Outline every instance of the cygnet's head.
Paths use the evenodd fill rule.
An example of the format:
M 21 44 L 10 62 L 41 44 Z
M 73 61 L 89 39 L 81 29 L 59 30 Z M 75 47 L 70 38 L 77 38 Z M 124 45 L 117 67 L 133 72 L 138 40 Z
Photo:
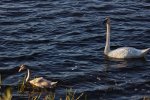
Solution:
M 20 72 L 27 69 L 26 65 L 22 64 L 19 69 L 18 72 Z

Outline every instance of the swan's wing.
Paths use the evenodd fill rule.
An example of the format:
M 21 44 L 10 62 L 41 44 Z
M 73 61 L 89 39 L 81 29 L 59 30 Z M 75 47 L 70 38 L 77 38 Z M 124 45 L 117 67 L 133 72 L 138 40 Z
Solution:
M 38 87 L 45 88 L 43 87 L 50 88 L 55 85 L 56 85 L 57 82 L 52 82 L 48 80 L 43 78 L 44 77 L 38 77 L 40 78 L 36 78 L 28 82 L 31 82 L 29 83 Z
M 120 48 L 113 50 L 109 52 L 108 56 L 114 58 L 135 58 L 140 56 L 142 52 L 140 52 L 142 51 L 131 47 L 123 47 L 121 48 Z
M 38 82 L 39 82 L 43 80 L 45 78 L 41 77 L 37 77 L 39 78 L 35 78 L 31 81 Z
M 29 83 L 38 87 L 44 88 L 43 87 L 42 85 L 41 87 L 41 81 L 42 83 L 44 78 L 42 77 L 38 77 L 40 78 L 36 78 L 34 79 L 29 81 Z
M 58 82 L 53 82 L 43 78 L 41 81 L 41 85 L 44 87 L 50 88 L 56 85 L 57 83 Z

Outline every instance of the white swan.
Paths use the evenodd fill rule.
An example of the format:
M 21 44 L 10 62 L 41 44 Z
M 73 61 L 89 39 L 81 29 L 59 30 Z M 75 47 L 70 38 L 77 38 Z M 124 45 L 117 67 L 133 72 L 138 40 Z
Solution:
M 145 56 L 150 50 L 150 48 L 145 49 L 141 50 L 131 47 L 122 47 L 114 50 L 110 50 L 110 19 L 108 16 L 106 19 L 106 25 L 107 29 L 106 34 L 106 45 L 105 46 L 104 53 L 107 57 L 112 58 L 118 58 L 116 59 L 120 58 L 119 59 L 134 58 L 141 58 Z
M 43 78 L 44 77 L 39 77 L 29 81 L 30 77 L 31 73 L 30 75 L 30 70 L 25 66 L 27 65 L 21 65 L 19 71 L 20 72 L 24 70 L 27 70 L 27 78 L 26 76 L 25 82 L 29 82 L 32 86 L 33 85 L 37 87 L 44 88 L 50 88 L 54 87 L 57 83 L 58 82 L 52 82 Z

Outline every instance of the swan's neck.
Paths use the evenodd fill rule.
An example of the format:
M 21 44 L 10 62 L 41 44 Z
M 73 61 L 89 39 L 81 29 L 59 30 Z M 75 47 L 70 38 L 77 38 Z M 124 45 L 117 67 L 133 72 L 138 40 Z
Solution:
M 27 73 L 26 82 L 28 82 L 30 77 L 30 71 L 31 70 L 27 69 Z
M 104 53 L 107 55 L 110 51 L 110 23 L 107 23 L 106 25 L 107 29 L 106 34 L 106 43 Z

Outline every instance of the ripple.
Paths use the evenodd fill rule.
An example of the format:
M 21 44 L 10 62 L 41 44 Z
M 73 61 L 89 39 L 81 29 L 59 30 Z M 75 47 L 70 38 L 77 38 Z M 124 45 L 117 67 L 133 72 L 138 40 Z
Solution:
M 0 72 L 6 84 L 18 79 L 13 77 L 22 78 L 23 74 L 19 75 L 16 71 L 17 67 L 14 65 L 18 65 L 22 63 L 28 64 L 33 72 L 33 76 L 40 75 L 60 82 L 57 89 L 58 95 L 63 95 L 66 88 L 71 88 L 78 90 L 77 94 L 83 92 L 87 95 L 88 99 L 96 100 L 103 99 L 111 100 L 130 99 L 143 99 L 143 97 L 149 93 L 149 71 L 150 71 L 149 55 L 146 60 L 122 60 L 108 59 L 104 57 L 103 52 L 105 45 L 105 27 L 102 23 L 106 16 L 111 16 L 111 48 L 114 49 L 123 46 L 131 46 L 139 48 L 145 48 L 149 47 L 149 34 L 150 18 L 149 10 L 150 8 L 148 0 L 100 0 L 102 1 L 94 0 L 81 1 L 57 0 L 54 1 L 50 0 L 25 0 L 0 0 L 0 14 L 1 12 L 0 21 L 0 65 L 1 63 Z M 19 98 L 15 92 L 14 99 Z M 17 91 L 16 87 L 13 91 Z M 15 81 L 14 84 L 18 84 Z M 7 84 L 3 85 L 7 87 Z

